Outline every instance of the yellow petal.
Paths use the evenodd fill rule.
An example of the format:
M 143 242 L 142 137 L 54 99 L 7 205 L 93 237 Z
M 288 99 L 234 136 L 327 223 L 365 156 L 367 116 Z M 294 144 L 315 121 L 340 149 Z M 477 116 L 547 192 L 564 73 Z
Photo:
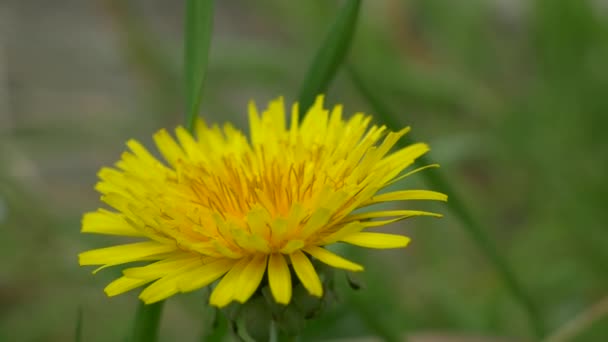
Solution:
M 177 165 L 177 161 L 185 157 L 183 150 L 181 148 L 170 135 L 165 129 L 161 129 L 153 137 L 158 148 L 161 153 L 165 159 L 171 166 L 176 167 Z
M 280 250 L 280 252 L 286 254 L 290 254 L 294 252 L 294 251 L 302 248 L 305 244 L 305 242 L 301 240 L 289 240 Z
M 277 243 L 283 240 L 284 236 L 288 229 L 288 220 L 284 218 L 279 217 L 271 222 L 271 238 L 272 242 L 276 244 Z
M 237 283 L 238 283 L 240 276 L 242 272 L 248 264 L 251 258 L 242 258 L 233 266 L 217 285 L 211 294 L 209 301 L 210 301 L 210 304 L 221 308 L 227 305 L 233 300 Z
M 303 116 L 303 120 L 301 126 L 301 133 L 307 133 L 314 134 L 321 129 L 326 128 L 328 117 L 328 111 L 324 109 L 323 105 L 325 96 L 323 95 L 318 95 L 315 99 L 313 105 L 309 108 L 300 108 L 307 113 Z
M 292 106 L 291 118 L 289 135 L 292 142 L 296 140 L 297 134 L 299 130 L 299 107 L 298 103 L 294 103 Z
M 132 261 L 155 261 L 176 256 L 176 252 L 175 251 L 174 252 L 168 253 L 158 254 L 147 257 L 143 257 Z M 113 266 L 118 265 L 119 264 L 106 264 L 99 267 L 92 271 L 92 274 L 95 274 L 102 270 Z M 181 252 L 177 252 L 179 254 L 181 254 Z
M 182 292 L 189 292 L 203 287 L 215 281 L 231 269 L 235 265 L 237 261 L 233 259 L 219 259 L 203 265 L 191 271 L 180 280 L 178 284 L 179 290 Z
M 383 141 L 378 147 L 376 154 L 377 154 L 374 159 L 370 160 L 371 163 L 376 164 L 380 158 L 384 157 L 389 151 L 397 142 L 401 137 L 410 131 L 410 127 L 406 127 L 401 130 L 397 132 L 391 132 L 385 137 Z
M 438 164 L 432 164 L 424 166 L 415 169 L 395 178 L 386 183 L 384 186 L 385 187 L 389 185 L 393 184 L 403 179 L 413 175 L 421 171 L 431 168 L 438 168 L 441 166 Z
M 125 221 L 121 214 L 103 209 L 97 210 L 99 211 L 87 213 L 83 216 L 81 233 L 94 233 L 111 235 L 130 236 L 144 236 L 144 234 L 138 231 Z
M 362 247 L 382 249 L 395 248 L 401 248 L 407 246 L 410 241 L 410 238 L 404 236 L 392 234 L 378 233 L 362 232 L 352 234 L 341 239 L 341 241 L 345 242 Z
M 398 165 L 398 169 L 403 170 L 412 164 L 415 160 L 429 151 L 430 149 L 428 145 L 424 143 L 415 143 L 393 153 L 381 160 L 377 165 L 381 167 L 387 165 Z
M 337 191 L 331 190 L 332 194 L 331 192 L 326 198 L 321 198 L 320 206 L 332 213 L 334 212 L 340 207 L 349 199 L 353 196 L 348 192 L 344 191 Z
M 346 217 L 344 221 L 348 222 L 353 221 L 357 221 L 374 218 L 391 217 L 397 216 L 401 219 L 417 216 L 430 216 L 441 217 L 442 215 L 430 212 L 411 210 L 389 210 L 385 211 L 373 211 L 351 215 Z
M 274 203 L 270 200 L 269 196 L 270 194 L 263 190 L 259 188 L 254 188 L 254 192 L 256 195 L 257 199 L 261 205 L 269 211 L 271 212 L 275 212 L 276 210 Z
M 341 257 L 327 250 L 327 249 L 315 246 L 311 246 L 303 250 L 320 261 L 329 265 L 333 267 L 344 269 L 352 271 L 363 271 L 363 266 L 352 262 Z
M 198 144 L 194 139 L 190 133 L 183 127 L 178 126 L 175 131 L 180 144 L 185 152 L 192 162 L 199 162 L 205 159 L 203 154 Z
M 282 96 L 276 99 L 275 99 L 270 102 L 267 110 L 263 114 L 263 118 L 262 118 L 267 129 L 264 133 L 268 135 L 270 133 L 275 136 L 281 135 L 285 130 L 285 111 L 284 100 Z
M 176 281 L 173 276 L 169 278 L 162 278 L 153 283 L 144 289 L 138 297 L 146 304 L 152 304 L 158 302 L 176 294 L 179 292 Z
M 131 150 L 140 160 L 149 165 L 153 165 L 157 167 L 161 167 L 164 169 L 165 167 L 140 143 L 136 140 L 132 139 L 127 142 L 127 145 Z
M 327 209 L 323 208 L 319 208 L 313 213 L 300 232 L 299 236 L 305 239 L 313 234 L 320 229 L 327 223 L 333 213 Z
M 144 266 L 130 268 L 123 270 L 123 274 L 128 277 L 138 279 L 158 279 L 174 271 L 175 270 L 196 260 L 200 260 L 200 256 L 192 255 L 184 253 L 184 255 L 180 255 L 175 257 L 166 259 Z
M 257 289 L 259 286 L 265 272 L 267 263 L 267 254 L 257 254 L 252 259 L 242 272 L 237 283 L 237 292 L 233 298 L 242 303 L 246 302 Z
M 124 213 L 130 213 L 129 206 L 132 201 L 131 199 L 123 195 L 116 192 L 112 192 L 102 196 L 101 199 L 104 202 L 115 209 Z
M 377 227 L 386 225 L 403 220 L 404 219 L 408 217 L 406 216 L 402 216 L 404 217 L 400 217 L 392 219 L 387 220 L 371 221 L 367 221 L 361 222 L 364 227 L 366 228 L 373 227 Z
M 298 277 L 303 285 L 311 295 L 319 297 L 323 296 L 323 290 L 321 282 L 312 264 L 308 258 L 305 254 L 299 250 L 289 255 L 295 272 Z
M 263 131 L 260 119 L 257 108 L 254 101 L 249 101 L 248 106 L 248 111 L 250 130 L 251 141 L 253 146 L 259 145 L 262 141 Z
M 353 233 L 358 232 L 365 228 L 363 224 L 358 221 L 348 223 L 341 227 L 336 231 L 325 237 L 321 239 L 321 244 L 330 244 L 339 241 L 343 237 L 349 235 Z
M 190 260 L 191 261 L 174 270 L 160 279 L 156 281 L 144 289 L 138 297 L 147 304 L 154 303 L 165 299 L 179 292 L 178 284 L 183 277 L 189 273 L 187 272 L 199 266 L 200 266 L 200 259 Z
M 292 204 L 287 220 L 287 226 L 290 227 L 295 227 L 299 226 L 302 221 L 306 216 L 307 215 L 307 211 L 301 203 L 297 202 L 296 202 Z
M 104 291 L 106 295 L 110 297 L 118 295 L 136 288 L 141 286 L 151 281 L 151 279 L 139 279 L 131 278 L 123 276 L 113 281 L 105 287 Z
M 211 244 L 215 249 L 221 256 L 233 259 L 239 259 L 243 257 L 243 254 L 241 250 L 236 251 L 231 248 L 228 247 L 219 241 L 215 240 L 211 240 Z
M 270 233 L 269 223 L 271 219 L 269 214 L 265 208 L 259 206 L 255 206 L 248 212 L 246 217 L 248 225 L 250 229 L 253 234 L 259 235 L 266 239 L 269 239 L 271 234 Z
M 116 169 L 107 167 L 103 167 L 98 173 L 98 177 L 102 180 L 96 184 L 95 189 L 102 194 L 106 194 L 114 192 L 118 193 L 126 197 L 131 197 L 129 191 L 133 190 L 130 188 L 136 184 L 131 180 L 133 179 L 128 179 L 124 173 Z
M 287 305 L 290 301 L 292 294 L 292 288 L 290 270 L 282 254 L 278 253 L 270 254 L 268 265 L 268 279 L 270 288 L 274 298 L 277 303 L 283 304 Z
M 447 201 L 447 195 L 438 192 L 426 190 L 402 190 L 378 195 L 373 197 L 364 204 L 366 205 L 390 201 L 411 200 L 430 200 Z
M 134 261 L 145 260 L 150 260 L 151 257 L 171 252 L 177 249 L 175 246 L 151 241 L 141 242 L 97 249 L 85 252 L 79 254 L 79 262 L 81 266 L 86 265 L 115 265 Z
M 205 121 L 198 117 L 195 123 L 195 129 L 196 137 L 198 141 L 204 140 L 205 136 L 209 133 L 209 129 L 205 122 Z
M 361 222 L 366 228 L 371 227 L 377 227 L 386 225 L 406 219 L 415 216 L 430 216 L 439 218 L 444 216 L 443 215 L 434 213 L 419 211 L 415 214 L 410 214 L 399 217 L 392 219 L 387 220 L 371 221 L 367 221 Z
M 256 234 L 249 234 L 239 227 L 235 227 L 230 230 L 233 237 L 234 241 L 237 245 L 250 252 L 259 252 L 266 253 L 270 251 L 267 240 Z

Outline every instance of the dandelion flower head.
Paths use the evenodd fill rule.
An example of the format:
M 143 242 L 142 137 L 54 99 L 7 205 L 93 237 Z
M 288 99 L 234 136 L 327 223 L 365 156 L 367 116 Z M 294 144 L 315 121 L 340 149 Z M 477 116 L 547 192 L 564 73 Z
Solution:
M 299 281 L 311 295 L 319 297 L 324 293 L 322 283 L 311 260 L 349 271 L 362 271 L 363 267 L 328 250 L 326 246 L 337 243 L 345 243 L 368 248 L 404 248 L 410 240 L 406 236 L 376 232 L 378 227 L 413 216 L 440 216 L 424 211 L 374 209 L 376 204 L 408 200 L 447 200 L 445 195 L 434 191 L 412 190 L 386 191 L 387 186 L 423 168 L 405 173 L 406 169 L 430 149 L 425 143 L 417 143 L 398 149 L 393 148 L 410 128 L 390 133 L 385 126 L 371 125 L 371 117 L 360 113 L 344 120 L 340 104 L 329 111 L 323 107 L 323 96 L 319 97 L 300 123 L 297 103 L 293 105 L 290 124 L 287 123 L 283 99 L 273 100 L 261 115 L 252 102 L 249 107 L 250 138 L 230 125 L 208 127 L 203 121 L 198 121 L 193 135 L 180 126 L 175 130 L 175 140 L 165 129 L 154 134 L 154 140 L 164 161 L 159 160 L 136 140 L 127 141 L 128 150 L 114 166 L 101 168 L 96 189 L 111 210 L 103 209 L 84 214 L 81 232 L 133 237 L 141 241 L 87 251 L 79 255 L 80 265 L 101 265 L 98 269 L 138 261 L 149 262 L 143 266 L 124 269 L 123 275 L 105 287 L 106 295 L 113 296 L 146 285 L 139 297 L 146 303 L 156 302 L 181 292 L 188 292 L 216 283 L 209 300 L 212 305 L 223 307 L 234 301 L 244 303 L 253 295 L 265 278 L 276 302 L 288 305 L 292 296 L 292 284 Z

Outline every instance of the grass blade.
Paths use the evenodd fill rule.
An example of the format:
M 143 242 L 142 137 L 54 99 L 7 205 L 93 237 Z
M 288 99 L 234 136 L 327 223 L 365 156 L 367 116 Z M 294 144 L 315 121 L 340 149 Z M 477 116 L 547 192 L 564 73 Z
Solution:
M 82 340 L 82 336 L 83 316 L 83 312 L 82 305 L 78 307 L 77 315 L 77 319 L 75 331 L 75 337 L 74 341 L 77 342 L 81 342 Z
M 192 132 L 201 101 L 202 92 L 206 71 L 212 30 L 213 0 L 188 0 L 186 8 L 184 55 L 185 86 L 187 111 L 186 126 L 188 130 Z M 140 302 L 137 310 L 132 338 L 132 342 L 152 342 L 157 341 L 161 315 L 164 302 L 162 301 L 157 303 L 149 305 Z
M 512 295 L 526 311 L 533 329 L 538 337 L 544 336 L 545 330 L 542 318 L 533 301 L 524 290 L 520 282 L 505 259 L 499 254 L 496 244 L 485 232 L 482 226 L 471 213 L 449 182 L 438 169 L 421 172 L 428 185 L 447 194 L 449 198 L 447 204 L 452 213 L 457 216 L 468 233 L 477 246 L 490 262 Z M 357 71 L 349 65 L 348 70 L 354 85 L 371 106 L 376 114 L 391 128 L 396 129 L 401 126 L 392 112 L 370 89 Z M 398 142 L 401 147 L 414 143 L 413 137 L 409 134 Z M 418 163 L 425 165 L 435 164 L 427 156 L 421 156 Z
M 157 342 L 161 316 L 164 302 L 163 301 L 148 305 L 139 300 L 131 342 Z
M 339 67 L 342 63 L 351 44 L 361 4 L 361 0 L 349 0 L 341 10 L 333 25 L 320 48 L 319 48 L 313 61 L 307 73 L 299 95 L 299 108 L 305 114 L 307 110 L 312 105 L 315 98 L 318 94 L 326 91 L 329 84 L 335 75 Z
M 186 106 L 186 128 L 190 131 L 192 131 L 200 107 L 204 82 L 206 74 L 213 22 L 213 0 L 188 0 L 186 6 L 185 23 L 184 62 Z

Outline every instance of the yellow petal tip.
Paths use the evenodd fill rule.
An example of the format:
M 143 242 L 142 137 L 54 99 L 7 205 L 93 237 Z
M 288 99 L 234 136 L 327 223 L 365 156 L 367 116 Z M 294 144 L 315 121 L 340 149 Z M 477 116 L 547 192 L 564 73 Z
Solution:
M 351 270 L 351 271 L 358 272 L 364 271 L 364 267 L 359 265 L 358 266 L 360 267 L 353 267 Z

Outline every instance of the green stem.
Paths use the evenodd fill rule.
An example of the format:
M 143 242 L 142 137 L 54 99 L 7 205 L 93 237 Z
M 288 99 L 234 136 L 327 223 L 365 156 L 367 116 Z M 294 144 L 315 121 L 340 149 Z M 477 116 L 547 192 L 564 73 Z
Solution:
M 161 317 L 164 301 L 159 302 L 147 305 L 140 301 L 138 305 L 132 338 L 132 342 L 153 342 L 157 341 Z
M 279 337 L 278 327 L 275 321 L 271 320 L 269 330 L 270 328 L 270 336 L 269 341 L 272 342 L 278 342 L 278 335 Z
M 545 330 L 542 318 L 537 308 L 531 298 L 524 290 L 519 280 L 505 259 L 499 254 L 496 244 L 484 230 L 480 223 L 471 213 L 450 183 L 439 170 L 435 169 L 420 173 L 425 177 L 425 181 L 432 187 L 440 190 L 448 195 L 449 199 L 447 203 L 448 207 L 461 221 L 462 225 L 478 247 L 491 263 L 512 295 L 527 312 L 531 325 L 538 337 L 544 336 Z M 378 116 L 390 127 L 396 128 L 401 125 L 389 109 L 370 89 L 356 70 L 349 66 L 348 70 L 353 83 L 358 90 L 369 103 Z M 420 164 L 425 165 L 435 164 L 430 158 L 423 156 L 418 159 Z M 405 139 L 400 140 L 401 147 L 413 144 L 413 140 L 409 134 Z

